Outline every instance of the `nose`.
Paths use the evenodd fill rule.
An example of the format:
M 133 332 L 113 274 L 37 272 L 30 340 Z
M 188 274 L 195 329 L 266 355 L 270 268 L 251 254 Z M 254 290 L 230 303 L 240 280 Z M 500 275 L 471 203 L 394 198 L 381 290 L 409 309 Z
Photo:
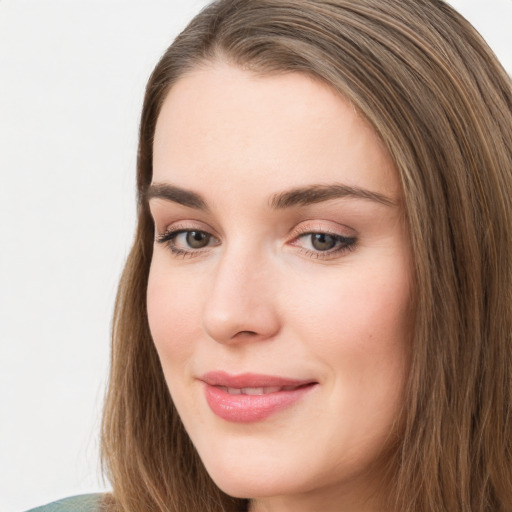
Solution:
M 273 291 L 276 281 L 270 264 L 262 259 L 257 260 L 249 255 L 239 254 L 225 255 L 218 263 L 213 273 L 210 290 L 204 304 L 203 317 L 203 328 L 210 338 L 220 343 L 231 344 L 253 341 L 260 341 L 272 339 L 280 331 L 280 320 L 277 308 L 275 295 Z

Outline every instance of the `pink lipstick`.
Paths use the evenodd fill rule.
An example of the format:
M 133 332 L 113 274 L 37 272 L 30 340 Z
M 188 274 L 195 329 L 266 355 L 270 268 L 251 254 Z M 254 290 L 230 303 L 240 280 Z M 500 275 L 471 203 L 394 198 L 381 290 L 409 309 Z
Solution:
M 230 375 L 224 372 L 211 372 L 204 375 L 199 379 L 205 383 L 205 396 L 208 404 L 214 414 L 227 421 L 240 423 L 261 421 L 273 414 L 286 408 L 297 402 L 315 387 L 317 382 L 310 380 L 298 380 L 272 376 L 251 374 Z

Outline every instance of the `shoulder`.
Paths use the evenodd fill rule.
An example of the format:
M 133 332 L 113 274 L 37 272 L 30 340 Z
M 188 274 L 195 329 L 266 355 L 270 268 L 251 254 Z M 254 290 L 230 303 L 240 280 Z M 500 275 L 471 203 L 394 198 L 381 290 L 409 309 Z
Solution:
M 99 512 L 103 494 L 88 494 L 62 499 L 57 501 L 43 506 L 32 509 L 26 512 Z

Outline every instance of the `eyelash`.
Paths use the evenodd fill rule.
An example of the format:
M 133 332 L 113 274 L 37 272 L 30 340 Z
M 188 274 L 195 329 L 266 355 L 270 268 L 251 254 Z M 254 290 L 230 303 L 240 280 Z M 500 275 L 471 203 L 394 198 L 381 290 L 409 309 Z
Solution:
M 176 228 L 167 230 L 163 233 L 157 236 L 156 241 L 161 244 L 166 245 L 170 250 L 173 255 L 184 257 L 193 257 L 198 256 L 203 253 L 205 249 L 194 249 L 186 250 L 178 247 L 173 243 L 176 237 L 184 233 L 197 233 L 204 234 L 215 240 L 215 237 L 209 233 L 203 230 L 190 228 Z
M 323 230 L 315 231 L 309 229 L 298 234 L 294 240 L 298 240 L 304 238 L 311 237 L 314 235 L 322 235 L 332 237 L 335 244 L 334 248 L 323 251 L 322 250 L 308 249 L 301 247 L 299 247 L 303 255 L 317 259 L 327 259 L 335 257 L 354 250 L 356 247 L 357 241 L 356 237 L 349 237 L 327 231 L 321 231 Z M 310 239 L 310 244 L 312 244 L 312 239 Z M 296 245 L 293 241 L 291 245 Z
M 299 247 L 303 255 L 311 258 L 320 259 L 328 259 L 341 254 L 352 251 L 356 248 L 357 241 L 357 237 L 348 237 L 327 231 L 318 231 L 307 230 L 299 233 L 290 244 L 296 246 L 295 241 L 315 235 L 322 235 L 332 237 L 335 243 L 334 249 L 322 250 L 307 249 Z M 205 235 L 216 241 L 215 237 L 206 231 L 198 229 L 188 228 L 176 228 L 169 229 L 155 238 L 159 244 L 166 245 L 174 256 L 186 258 L 199 256 L 212 245 L 205 246 L 205 248 L 197 249 L 191 248 L 187 250 L 177 247 L 174 241 L 179 234 L 190 233 L 196 233 Z M 218 241 L 214 245 L 219 245 Z

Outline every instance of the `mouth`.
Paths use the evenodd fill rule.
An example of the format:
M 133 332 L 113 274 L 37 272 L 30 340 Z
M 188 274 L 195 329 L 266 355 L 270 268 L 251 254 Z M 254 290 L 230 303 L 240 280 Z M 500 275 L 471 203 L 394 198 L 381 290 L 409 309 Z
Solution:
M 262 421 L 272 415 L 290 407 L 300 401 L 319 384 L 315 380 L 301 380 L 272 376 L 252 374 L 231 375 L 224 372 L 211 372 L 199 378 L 204 384 L 204 391 L 206 400 L 212 412 L 217 416 L 226 421 L 238 423 L 244 423 Z
M 310 384 L 306 384 L 299 386 L 279 386 L 257 387 L 250 387 L 238 388 L 223 386 L 214 386 L 226 392 L 231 395 L 245 395 L 256 396 L 263 395 L 285 391 L 292 391 L 304 386 L 308 386 Z

